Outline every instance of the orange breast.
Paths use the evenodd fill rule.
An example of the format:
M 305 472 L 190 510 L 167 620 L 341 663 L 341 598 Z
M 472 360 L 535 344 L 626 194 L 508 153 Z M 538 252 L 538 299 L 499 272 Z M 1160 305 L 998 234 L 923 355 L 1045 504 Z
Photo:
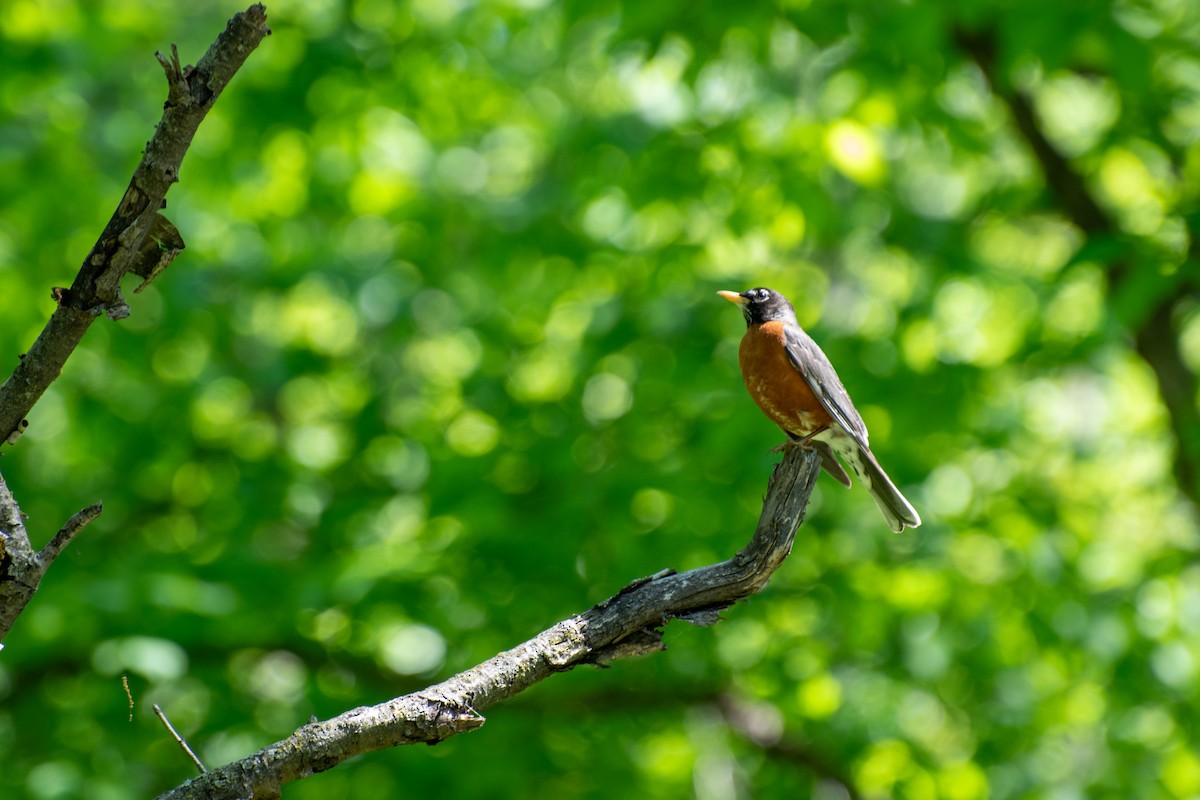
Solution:
M 754 401 L 772 421 L 787 432 L 803 437 L 832 422 L 832 418 L 791 363 L 786 352 L 783 322 L 772 321 L 748 328 L 740 344 L 739 361 L 744 381 Z

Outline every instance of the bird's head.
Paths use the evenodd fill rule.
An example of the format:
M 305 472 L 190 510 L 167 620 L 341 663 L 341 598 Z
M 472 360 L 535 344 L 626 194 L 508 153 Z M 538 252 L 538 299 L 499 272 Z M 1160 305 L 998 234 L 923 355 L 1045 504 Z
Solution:
M 748 325 L 759 324 L 770 321 L 795 322 L 795 312 L 789 301 L 780 294 L 768 288 L 758 287 L 739 293 L 728 291 L 721 291 L 717 294 L 725 299 L 738 305 L 743 313 Z

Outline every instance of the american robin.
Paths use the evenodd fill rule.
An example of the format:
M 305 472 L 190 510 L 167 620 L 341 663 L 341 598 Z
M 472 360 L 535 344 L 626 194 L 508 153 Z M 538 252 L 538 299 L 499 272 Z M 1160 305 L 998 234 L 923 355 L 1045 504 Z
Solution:
M 826 355 L 798 324 L 793 307 L 783 296 L 767 288 L 754 288 L 741 293 L 722 291 L 718 295 L 740 306 L 748 326 L 739 348 L 739 363 L 748 392 L 764 413 L 788 435 L 790 443 L 815 449 L 821 457 L 823 468 L 848 488 L 852 482 L 834 456 L 835 452 L 860 477 L 895 533 L 922 524 L 918 513 L 888 477 L 869 448 L 867 428 Z

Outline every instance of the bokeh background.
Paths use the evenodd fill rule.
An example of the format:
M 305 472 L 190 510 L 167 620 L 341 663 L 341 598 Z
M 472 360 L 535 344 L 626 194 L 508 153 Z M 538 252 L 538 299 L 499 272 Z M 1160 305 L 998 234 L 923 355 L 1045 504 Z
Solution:
M 767 284 L 785 293 L 838 368 L 871 429 L 874 450 L 926 519 L 919 531 L 892 536 L 868 496 L 823 477 L 793 554 L 764 593 L 709 630 L 671 623 L 667 653 L 556 677 L 492 712 L 484 729 L 435 746 L 376 753 L 284 789 L 286 797 L 455 797 L 1180 798 L 1200 796 L 1200 566 L 1197 560 L 1200 168 L 1200 7 L 1188 0 L 753 3 L 510 0 L 284 0 L 267 4 L 272 30 L 201 127 L 166 209 L 189 247 L 118 323 L 99 321 L 0 465 L 40 546 L 77 509 L 103 498 L 106 511 L 55 565 L 0 654 L 0 796 L 145 798 L 187 779 L 192 769 L 148 710 L 157 701 L 210 766 L 249 754 L 308 721 L 412 691 L 466 668 L 664 567 L 689 568 L 728 557 L 750 537 L 780 436 L 746 397 L 735 363 L 741 316 L 713 292 Z M 6 0 L 0 19 L 0 358 L 6 375 L 51 313 L 50 287 L 68 284 L 123 191 L 166 98 L 154 51 L 172 43 L 193 63 L 240 6 L 229 2 Z

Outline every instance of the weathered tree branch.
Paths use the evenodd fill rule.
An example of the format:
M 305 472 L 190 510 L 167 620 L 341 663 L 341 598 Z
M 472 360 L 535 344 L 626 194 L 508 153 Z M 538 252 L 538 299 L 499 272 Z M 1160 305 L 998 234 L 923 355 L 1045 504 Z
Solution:
M 144 275 L 162 267 L 182 246 L 182 239 L 154 235 L 167 221 L 159 214 L 170 186 L 178 180 L 180 166 L 199 124 L 243 62 L 269 32 L 264 5 L 256 4 L 235 16 L 195 67 L 182 67 L 173 47 L 171 60 L 157 54 L 168 80 L 168 99 L 161 119 L 124 196 L 79 271 L 70 289 L 55 289 L 52 293 L 58 304 L 45 328 L 0 389 L 0 443 L 9 437 L 58 375 L 94 319 L 103 311 L 115 319 L 129 314 L 119 286 L 121 278 L 129 271 Z
M 97 503 L 75 514 L 39 553 L 33 549 L 24 524 L 24 516 L 1 474 L 0 476 L 0 642 L 4 639 L 38 588 L 47 569 L 57 556 L 81 530 L 101 513 L 102 505 Z
M 103 507 L 100 501 L 74 514 L 42 549 L 38 555 L 43 571 L 48 568 L 58 556 L 82 529 L 92 522 L 102 513 Z
M 1173 318 L 1185 294 L 1172 278 L 1161 281 L 1157 295 L 1135 303 L 1115 302 L 1111 305 L 1135 309 L 1123 322 L 1130 328 L 1136 352 L 1154 372 L 1176 441 L 1175 475 L 1181 491 L 1200 506 L 1200 411 L 1195 402 L 1200 383 L 1184 359 Z M 1009 84 L 997 67 L 997 45 L 993 34 L 958 31 L 958 43 L 978 66 L 994 92 L 1007 107 L 1015 126 L 1041 166 L 1047 186 L 1068 218 L 1089 237 L 1115 240 L 1123 236 L 1119 225 L 1094 197 L 1084 178 L 1044 134 L 1030 99 Z M 1129 248 L 1109 261 L 1106 270 L 1110 297 L 1119 301 L 1123 293 L 1146 292 L 1148 287 L 1138 280 L 1138 259 Z M 1193 283 L 1186 295 L 1194 303 L 1198 293 L 1193 277 L 1200 272 L 1200 256 L 1194 239 L 1188 255 Z
M 0 476 L 0 641 L 9 630 L 33 594 L 40 579 L 40 566 L 36 553 L 30 544 L 24 523 L 24 517 L 2 476 Z
M 159 213 L 198 126 L 239 67 L 269 31 L 264 6 L 256 4 L 235 16 L 195 67 L 182 67 L 173 45 L 171 59 L 155 54 L 168 79 L 168 96 L 164 112 L 123 197 L 69 289 L 56 288 L 51 292 L 58 305 L 44 329 L 0 390 L 0 444 L 13 444 L 24 427 L 26 415 L 55 379 L 95 318 L 104 310 L 114 319 L 129 315 L 119 286 L 121 278 L 129 271 L 145 278 L 138 292 L 168 265 L 184 244 L 172 224 Z M 18 505 L 0 477 L 0 641 L 4 638 L 31 598 L 52 561 L 88 523 L 101 513 L 100 503 L 75 514 L 38 555 L 30 543 Z
M 329 720 L 305 725 L 287 738 L 245 758 L 201 775 L 160 796 L 161 800 L 279 797 L 281 785 L 329 769 L 349 757 L 381 749 L 420 742 L 433 743 L 482 726 L 484 711 L 557 672 L 567 671 L 581 664 L 598 664 L 664 649 L 661 628 L 673 617 L 699 624 L 714 624 L 720 610 L 760 591 L 788 555 L 819 471 L 820 458 L 810 451 L 790 447 L 772 474 L 760 519 L 752 540 L 730 560 L 681 573 L 668 570 L 632 583 L 616 595 L 585 612 L 557 624 L 532 639 L 438 685 L 374 706 L 355 709 Z

